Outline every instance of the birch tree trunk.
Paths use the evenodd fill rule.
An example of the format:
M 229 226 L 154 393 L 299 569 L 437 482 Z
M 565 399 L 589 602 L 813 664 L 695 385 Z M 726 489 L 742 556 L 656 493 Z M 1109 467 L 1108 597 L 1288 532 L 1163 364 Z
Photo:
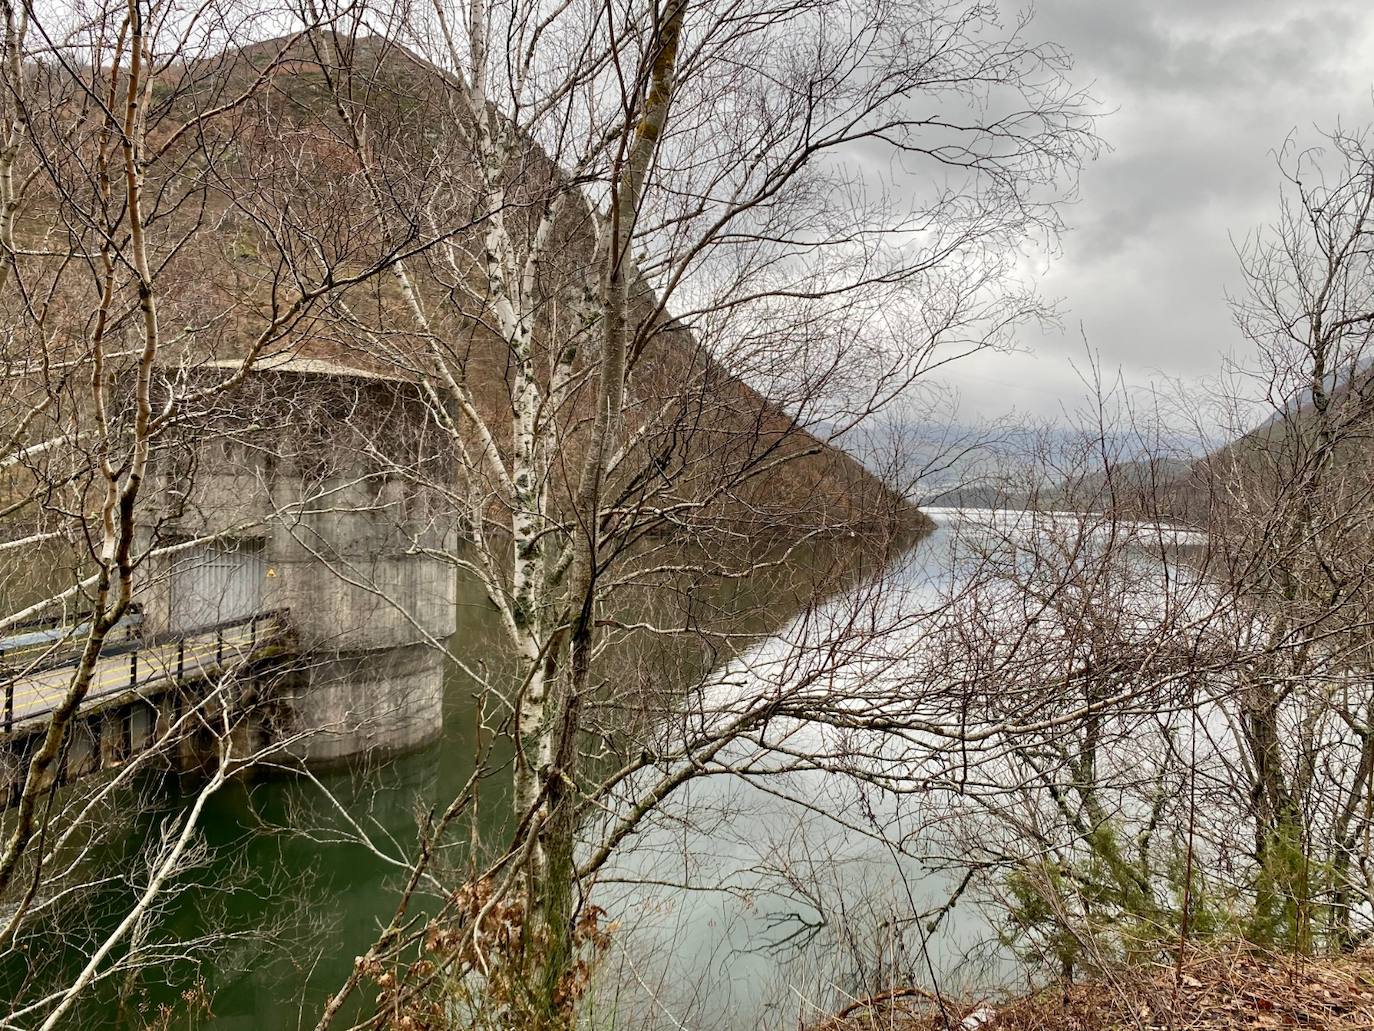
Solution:
M 507 639 L 514 675 L 474 674 L 494 708 L 489 730 L 511 746 L 509 834 L 461 894 L 475 956 L 472 979 L 491 988 L 490 1019 L 570 1021 L 585 989 L 586 948 L 599 939 L 587 898 L 598 872 L 665 800 L 787 705 L 761 700 L 737 720 L 693 730 L 659 750 L 633 744 L 696 696 L 651 695 L 607 676 L 607 660 L 637 635 L 669 640 L 702 635 L 725 653 L 742 645 L 743 632 L 657 624 L 653 614 L 622 607 L 656 585 L 734 581 L 783 562 L 812 539 L 848 535 L 863 519 L 882 553 L 904 508 L 891 494 L 835 501 L 819 469 L 837 458 L 827 442 L 879 412 L 952 347 L 977 350 L 998 342 L 1015 321 L 1047 313 L 991 255 L 1033 229 L 1055 231 L 1054 205 L 1029 202 L 1034 190 L 982 189 L 994 180 L 1053 186 L 1093 144 L 1081 97 L 1057 76 L 1059 50 L 1024 43 L 1015 29 L 999 44 L 988 9 L 930 12 L 737 11 L 680 0 L 608 10 L 432 0 L 397 17 L 393 38 L 343 28 L 308 41 L 330 90 L 340 132 L 367 183 L 372 216 L 422 226 L 434 249 L 395 266 L 401 310 L 346 311 L 338 326 L 418 378 L 458 457 L 449 516 L 464 542 L 445 556 L 483 586 Z M 897 197 L 837 210 L 834 199 L 864 190 L 848 156 L 869 144 L 908 154 L 968 183 L 910 205 Z M 929 101 L 961 109 L 976 93 L 1001 89 L 1031 102 L 1010 149 L 996 119 L 929 121 L 911 111 Z M 511 905 L 521 913 L 518 990 L 476 928 Z M 590 817 L 609 821 L 583 862 Z M 689 560 L 664 554 L 673 541 L 702 549 Z M 377 99 L 395 94 L 415 102 L 398 110 Z M 630 713 L 621 727 L 606 722 L 620 704 Z M 390 939 L 369 964 L 399 947 Z

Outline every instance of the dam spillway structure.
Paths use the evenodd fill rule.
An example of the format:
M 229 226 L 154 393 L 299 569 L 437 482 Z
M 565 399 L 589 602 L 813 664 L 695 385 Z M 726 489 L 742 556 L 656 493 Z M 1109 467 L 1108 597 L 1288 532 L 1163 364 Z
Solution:
M 292 740 L 291 751 L 308 764 L 331 764 L 368 754 L 418 747 L 441 732 L 445 663 L 442 645 L 454 631 L 456 579 L 454 566 L 443 556 L 453 548 L 453 520 L 445 516 L 443 485 L 452 474 L 451 445 L 436 426 L 416 381 L 393 368 L 367 362 L 365 355 L 317 356 L 296 350 L 264 362 L 238 387 L 215 400 L 216 408 L 199 416 L 196 433 L 168 442 L 157 459 L 145 531 L 150 554 L 138 593 L 144 639 L 167 640 L 273 613 L 288 623 L 293 659 L 277 677 L 264 736 Z M 200 375 L 222 372 L 234 363 L 227 361 L 196 369 Z

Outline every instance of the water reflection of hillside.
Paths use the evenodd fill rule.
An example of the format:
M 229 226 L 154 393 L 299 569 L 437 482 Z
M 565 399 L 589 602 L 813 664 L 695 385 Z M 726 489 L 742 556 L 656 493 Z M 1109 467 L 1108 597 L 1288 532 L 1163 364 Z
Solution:
M 203 821 L 206 861 L 186 876 L 144 943 L 165 957 L 135 983 L 107 983 L 83 1008 L 82 1018 L 92 1027 L 135 1026 L 138 1005 L 181 1004 L 180 993 L 204 977 L 216 1028 L 294 1028 L 340 983 L 392 912 L 402 862 L 415 846 L 417 814 L 442 806 L 460 792 L 488 735 L 479 729 L 479 681 L 512 677 L 512 664 L 496 614 L 475 582 L 463 580 L 458 593 L 457 631 L 450 643 L 443 735 L 432 746 L 403 756 L 379 756 L 308 778 L 265 769 L 212 799 Z M 638 722 L 652 720 L 693 684 L 796 616 L 882 567 L 890 551 L 869 540 L 845 537 L 793 547 L 747 540 L 727 552 L 649 542 L 618 568 L 624 580 L 606 617 L 607 646 L 598 655 L 596 721 L 617 749 L 632 747 Z M 177 786 L 150 776 L 117 802 L 126 818 L 118 835 L 88 859 L 93 873 L 115 877 L 96 912 L 82 914 L 94 933 L 117 919 L 131 889 L 118 876 L 179 804 Z M 463 822 L 444 844 L 443 866 L 463 868 L 474 834 L 483 848 L 498 847 L 508 823 L 506 759 L 498 749 L 489 755 L 477 821 Z M 27 944 L 30 951 L 56 957 L 64 926 L 54 919 Z M 0 989 L 17 998 L 33 974 L 17 967 L 0 971 Z M 752 563 L 760 568 L 748 577 L 718 575 Z M 501 717 L 490 705 L 483 716 L 489 724 Z M 364 831 L 379 850 L 358 844 Z M 176 946 L 185 940 L 199 943 L 189 951 Z

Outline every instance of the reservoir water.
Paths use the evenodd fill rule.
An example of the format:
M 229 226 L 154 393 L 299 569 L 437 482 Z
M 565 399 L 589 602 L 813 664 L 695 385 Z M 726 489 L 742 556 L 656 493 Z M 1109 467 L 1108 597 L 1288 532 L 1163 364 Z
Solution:
M 600 881 L 597 899 L 618 927 L 601 971 L 616 1025 L 726 1028 L 795 1027 L 884 980 L 910 979 L 952 990 L 997 983 L 1011 970 L 996 927 L 961 888 L 959 844 L 941 832 L 948 799 L 938 791 L 885 794 L 861 768 L 843 769 L 846 743 L 834 730 L 792 721 L 734 752 L 737 771 L 693 782 L 636 838 Z M 476 733 L 471 683 L 455 669 L 450 679 L 444 732 L 434 746 L 358 770 L 317 776 L 259 776 L 217 794 L 202 821 L 207 851 L 142 935 L 143 958 L 157 960 L 132 984 L 112 976 L 80 1014 L 87 1026 L 141 1027 L 165 1004 L 182 1010 L 203 986 L 210 1028 L 281 1029 L 313 1026 L 322 1000 L 342 982 L 392 910 L 404 859 L 414 847 L 417 816 L 452 799 L 471 772 Z M 801 563 L 816 568 L 847 565 L 846 586 L 817 603 L 809 594 L 819 580 L 790 576 L 736 584 L 715 605 L 761 613 L 736 654 L 687 650 L 636 654 L 634 661 L 710 682 L 707 694 L 726 706 L 798 673 L 797 654 L 817 654 L 867 620 L 866 654 L 829 670 L 832 689 L 843 691 L 852 676 L 898 675 L 954 576 L 952 536 L 958 515 L 942 515 L 939 528 L 882 570 L 869 559 L 832 548 Z M 128 881 L 114 878 L 87 903 L 86 921 L 40 930 L 26 947 L 69 949 L 75 960 L 131 898 Z M 475 590 L 464 594 L 456 647 L 467 656 L 497 655 L 498 628 Z M 155 834 L 178 801 L 164 790 L 161 811 L 141 811 L 130 822 L 121 856 L 104 857 L 112 873 Z M 19 963 L 0 971 L 15 996 L 32 990 Z M 456 840 L 446 861 L 461 866 L 464 840 Z M 794 756 L 815 752 L 827 761 L 796 762 Z

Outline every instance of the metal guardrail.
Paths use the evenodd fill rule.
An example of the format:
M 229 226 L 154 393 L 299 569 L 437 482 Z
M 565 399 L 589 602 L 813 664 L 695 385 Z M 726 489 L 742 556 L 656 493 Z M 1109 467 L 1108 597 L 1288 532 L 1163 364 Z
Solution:
M 224 666 L 227 652 L 231 658 L 249 658 L 263 646 L 280 640 L 289 630 L 289 609 L 266 610 L 244 619 L 230 620 L 200 628 L 191 633 L 123 643 L 102 650 L 84 700 L 89 701 L 137 689 L 142 684 L 163 680 L 178 684 L 189 674 L 199 676 L 217 671 Z M 42 701 L 41 675 L 75 668 L 81 660 L 77 657 L 7 677 L 4 684 L 3 732 L 11 733 L 16 721 L 23 722 L 52 710 L 52 705 L 18 714 L 16 700 L 19 695 L 28 710 L 32 701 Z M 123 656 L 128 655 L 127 664 L 118 660 Z M 30 682 L 25 692 L 25 680 Z
M 81 641 L 91 631 L 92 613 L 82 613 L 73 620 L 57 618 L 44 621 L 37 620 L 11 627 L 0 641 L 0 666 L 19 657 L 53 655 L 51 659 L 42 663 L 45 668 L 71 663 L 78 655 Z M 129 611 L 110 629 L 109 636 L 124 640 L 133 639 L 139 634 L 142 623 L 142 612 L 140 607 L 131 606 Z M 37 669 L 36 665 L 25 668 Z

